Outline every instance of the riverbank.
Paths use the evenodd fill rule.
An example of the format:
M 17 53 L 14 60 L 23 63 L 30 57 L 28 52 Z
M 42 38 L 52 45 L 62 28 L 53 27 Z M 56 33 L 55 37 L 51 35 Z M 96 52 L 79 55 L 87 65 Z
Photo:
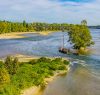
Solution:
M 22 90 L 21 95 L 43 95 L 43 93 L 45 89 L 48 85 L 50 83 L 54 80 L 59 76 L 66 75 L 70 69 L 70 67 L 68 65 L 66 68 L 67 70 L 60 71 L 56 71 L 53 76 L 49 77 L 50 78 L 45 78 L 44 80 L 46 85 L 45 88 L 43 88 L 39 86 L 35 86 L 28 88 L 24 90 Z
M 1 88 L 0 91 L 2 94 L 3 95 L 8 95 L 8 93 L 12 93 L 12 95 L 14 94 L 19 95 L 43 95 L 41 94 L 36 94 L 39 93 L 44 89 L 45 89 L 45 88 L 48 84 L 49 83 L 55 79 L 58 75 L 62 75 L 62 73 L 64 73 L 68 71 L 68 67 L 70 63 L 69 62 L 68 60 L 62 60 L 62 58 L 52 58 L 54 59 L 43 57 L 35 59 L 32 59 L 26 62 L 25 61 L 24 59 L 22 62 L 18 61 L 18 58 L 14 58 L 13 56 L 9 57 L 0 62 L 2 70 L 5 70 L 6 71 L 6 75 L 4 76 L 8 77 L 6 79 L 6 83 L 3 76 L 4 74 L 0 75 L 1 76 L 3 77 L 0 78 L 3 78 L 2 81 L 3 84 L 2 85 L 0 84 L 2 86 L 2 90 Z M 11 89 L 11 91 L 9 90 L 7 89 Z M 8 67 L 9 65 L 9 69 Z M 3 73 L 5 73 L 4 71 Z M 16 65 L 13 65 L 14 64 Z
M 21 95 L 42 95 L 41 88 L 39 87 L 34 86 L 27 89 L 23 90 L 22 89 Z
M 39 32 L 40 35 L 44 35 L 44 36 L 49 35 L 50 33 L 56 32 L 56 31 L 42 31 L 42 32 Z M 38 32 L 37 33 L 38 33 Z
M 30 60 L 37 59 L 41 58 L 43 56 L 31 56 L 20 54 L 17 54 L 13 55 L 9 55 L 7 56 L 12 56 L 14 59 L 15 57 L 19 59 L 17 60 L 20 62 L 29 62 Z M 62 58 L 60 57 L 45 57 L 48 58 L 52 60 L 56 58 Z M 4 61 L 3 62 L 5 61 L 6 57 L 2 57 L 1 59 L 0 57 L 0 61 Z M 62 60 L 65 60 L 69 61 L 69 59 L 65 57 L 63 57 Z
M 43 56 L 33 56 L 35 55 L 31 56 L 20 54 L 16 54 L 14 55 L 8 55 L 13 57 L 15 57 L 13 58 L 17 57 L 20 63 L 21 62 L 27 62 L 33 59 L 38 59 L 42 57 Z M 52 60 L 56 58 L 62 58 L 60 57 L 45 57 L 48 58 Z M 69 59 L 65 57 L 63 57 L 62 60 L 65 60 L 69 61 Z M 2 57 L 4 58 L 0 58 L 1 61 L 4 61 L 6 57 Z
M 33 86 L 24 90 L 22 90 L 21 95 L 42 95 L 43 93 L 44 88 L 43 90 L 42 87 L 38 86 Z M 46 88 L 48 84 L 57 78 L 57 76 L 61 76 L 67 74 L 70 69 L 69 64 L 67 67 L 66 65 L 66 70 L 59 70 L 54 72 L 54 75 L 49 77 L 50 78 L 45 78 L 44 81 L 46 86 L 44 87 Z M 18 58 L 20 62 L 24 62 L 22 61 L 27 62 L 30 60 L 34 59 L 38 59 L 41 57 L 37 56 L 33 56 L 35 57 L 23 55 L 19 54 L 15 55 L 14 56 Z M 45 57 L 50 59 L 52 60 L 56 58 L 53 57 Z M 63 58 L 61 59 L 65 60 L 67 59 Z M 59 57 L 55 57 L 57 58 Z
M 16 55 L 9 55 L 7 56 L 12 56 L 14 59 L 15 57 L 18 58 L 19 62 L 27 62 L 33 59 L 39 59 L 41 57 L 37 56 L 31 56 L 19 54 L 14 54 Z M 0 57 L 0 61 L 4 61 L 6 58 L 7 57 L 2 57 L 1 59 Z
M 46 36 L 47 35 L 48 35 L 53 32 L 47 31 L 43 31 L 41 32 L 14 32 L 8 33 L 0 34 L 0 39 L 10 39 L 19 38 L 23 38 L 27 37 L 22 34 L 32 34 L 33 33 L 34 34 L 35 33 Z

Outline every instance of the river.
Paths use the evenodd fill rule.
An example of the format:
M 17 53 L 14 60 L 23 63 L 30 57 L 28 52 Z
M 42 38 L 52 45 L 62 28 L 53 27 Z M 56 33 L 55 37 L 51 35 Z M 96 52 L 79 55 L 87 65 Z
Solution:
M 24 34 L 24 36 L 28 36 L 26 38 L 14 39 L 0 39 L 0 56 L 1 58 L 11 54 L 11 55 L 16 54 L 21 54 L 33 56 L 38 56 L 63 57 L 71 59 L 72 63 L 70 67 L 71 67 L 70 71 L 69 72 L 66 76 L 58 77 L 52 82 L 48 85 L 43 94 L 44 95 L 100 95 L 100 29 L 90 29 L 95 45 L 90 47 L 92 51 L 90 55 L 84 56 L 69 55 L 63 54 L 58 52 L 58 48 L 62 46 L 62 37 L 63 33 L 61 32 L 56 32 L 51 34 L 47 36 L 45 36 L 37 34 Z M 64 46 L 70 48 L 70 44 L 66 41 Z M 68 37 L 66 31 L 65 34 L 65 39 L 68 40 Z

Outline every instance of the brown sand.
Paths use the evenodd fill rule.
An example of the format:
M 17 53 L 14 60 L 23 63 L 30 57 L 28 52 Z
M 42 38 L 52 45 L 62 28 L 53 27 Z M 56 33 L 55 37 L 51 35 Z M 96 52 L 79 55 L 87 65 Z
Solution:
M 0 39 L 7 39 L 20 38 L 25 38 L 26 36 L 21 35 L 23 34 L 36 33 L 37 33 L 45 36 L 53 32 L 48 31 L 50 32 L 46 31 L 41 31 L 43 32 L 16 32 L 8 33 L 0 34 Z

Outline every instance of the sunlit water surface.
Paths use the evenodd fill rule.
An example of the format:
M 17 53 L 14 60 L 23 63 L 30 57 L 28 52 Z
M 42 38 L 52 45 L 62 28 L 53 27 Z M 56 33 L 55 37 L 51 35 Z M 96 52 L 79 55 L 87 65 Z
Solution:
M 25 34 L 23 35 L 28 37 L 27 38 L 15 39 L 11 39 L 7 40 L 3 39 L 0 39 L 0 56 L 1 58 L 12 54 L 21 54 L 33 56 L 50 56 L 59 57 L 63 57 L 71 59 L 72 62 L 70 71 L 69 72 L 66 76 L 58 77 L 52 82 L 50 83 L 49 84 L 43 93 L 43 95 L 100 95 L 100 29 L 91 29 L 91 34 L 92 34 L 95 45 L 90 47 L 92 51 L 91 55 L 85 56 L 79 56 L 62 54 L 58 52 L 58 48 L 62 46 L 62 32 L 59 32 L 53 33 L 47 36 L 43 36 L 38 34 Z M 71 46 L 66 40 L 65 45 L 65 47 L 70 48 Z M 67 33 L 63 33 L 65 34 L 65 39 L 68 40 L 68 38 Z

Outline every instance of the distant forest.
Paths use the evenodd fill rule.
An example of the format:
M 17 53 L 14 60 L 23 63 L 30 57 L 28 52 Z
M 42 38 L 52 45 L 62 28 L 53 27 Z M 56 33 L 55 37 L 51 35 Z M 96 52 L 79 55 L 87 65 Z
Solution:
M 30 31 L 28 32 L 41 31 L 54 31 L 67 30 L 71 30 L 73 26 L 74 27 L 78 27 L 76 26 L 81 27 L 82 25 L 81 24 L 79 25 L 72 24 L 62 23 L 63 24 L 55 23 L 50 24 L 52 23 L 43 23 L 39 22 L 27 23 L 26 21 L 20 22 L 13 22 L 7 21 L 3 20 L 5 21 L 0 21 L 0 33 L 4 33 L 17 32 L 26 32 Z
M 90 33 L 90 30 L 88 29 L 87 22 L 86 20 L 82 20 L 80 25 L 70 24 L 65 23 L 59 24 L 60 23 L 55 23 L 49 24 L 51 23 L 44 23 L 38 22 L 34 23 L 36 22 L 30 23 L 25 22 L 27 21 L 19 22 L 14 22 L 4 21 L 0 21 L 0 31 L 1 35 L 3 33 L 18 32 L 28 32 L 28 31 L 30 32 L 33 31 L 31 32 L 38 31 L 36 32 L 40 31 L 38 32 L 47 31 L 67 31 L 69 36 L 69 40 L 67 40 L 71 43 L 74 43 L 74 48 L 76 49 L 80 49 L 82 47 L 86 47 L 91 45 L 92 43 L 93 45 L 92 37 Z
M 96 29 L 100 29 L 100 25 L 96 25 L 98 26 L 87 26 L 90 28 Z

